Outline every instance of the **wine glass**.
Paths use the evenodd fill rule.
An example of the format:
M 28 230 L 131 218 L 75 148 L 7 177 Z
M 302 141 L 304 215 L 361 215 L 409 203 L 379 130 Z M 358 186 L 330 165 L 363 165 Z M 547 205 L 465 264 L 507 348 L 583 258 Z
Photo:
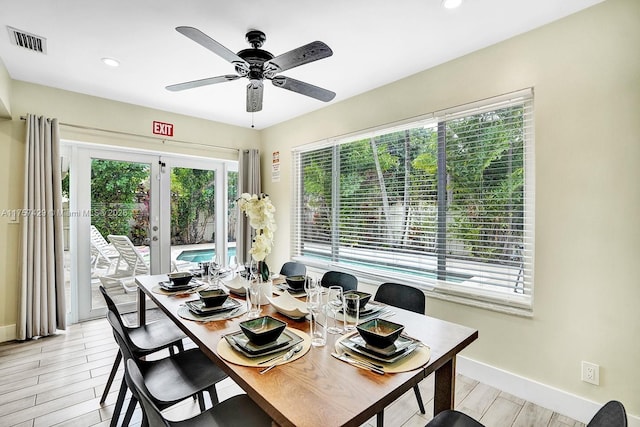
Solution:
M 329 327 L 326 331 L 332 334 L 340 334 L 343 332 L 342 328 L 338 326 L 337 321 L 338 313 L 342 310 L 344 311 L 344 306 L 343 291 L 342 287 L 338 286 L 330 286 L 329 288 L 328 299 L 327 304 L 331 311 L 333 319 L 333 326 Z
M 208 273 L 209 288 L 213 289 L 219 289 L 219 274 L 221 266 L 221 257 L 219 254 L 215 253 L 212 259 L 209 264 Z
M 232 279 L 234 277 L 236 272 L 237 272 L 238 266 L 238 259 L 236 255 L 230 255 L 229 258 L 228 266 L 231 271 L 232 275 Z

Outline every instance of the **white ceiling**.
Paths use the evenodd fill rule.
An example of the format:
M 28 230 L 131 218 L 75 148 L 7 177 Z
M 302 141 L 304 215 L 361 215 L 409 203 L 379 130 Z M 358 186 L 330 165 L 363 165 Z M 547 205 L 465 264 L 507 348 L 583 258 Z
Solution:
M 598 3 L 603 0 L 465 0 L 459 9 L 445 10 L 439 0 L 237 0 L 231 1 L 209 0 L 32 0 L 28 1 L 0 0 L 0 56 L 12 78 L 67 90 L 245 127 L 251 127 L 252 118 L 245 108 L 245 79 L 171 93 L 164 86 L 190 80 L 235 73 L 232 65 L 176 31 L 176 26 L 194 26 L 234 52 L 250 47 L 243 37 L 248 29 L 259 29 L 267 34 L 263 48 L 276 56 L 315 40 L 323 41 L 332 48 L 334 56 L 283 72 L 287 76 L 334 91 L 338 96 L 328 104 L 265 83 L 263 111 L 254 114 L 255 128 L 264 128 L 340 101 L 528 31 Z M 46 56 L 10 44 L 7 25 L 48 39 Z M 104 57 L 114 57 L 122 63 L 118 68 L 107 67 L 100 60 Z

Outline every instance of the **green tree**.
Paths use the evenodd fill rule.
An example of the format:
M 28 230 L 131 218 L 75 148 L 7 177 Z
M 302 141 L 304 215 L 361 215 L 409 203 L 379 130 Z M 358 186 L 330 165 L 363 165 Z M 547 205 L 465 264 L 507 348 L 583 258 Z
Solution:
M 171 236 L 172 244 L 191 244 L 214 240 L 214 235 L 204 236 L 207 224 L 213 220 L 215 212 L 215 175 L 214 171 L 185 168 L 172 168 L 171 177 L 171 217 L 172 231 Z
M 145 164 L 111 160 L 93 159 L 91 167 L 91 200 L 92 224 L 104 235 L 113 234 L 128 235 L 135 244 L 142 244 L 147 237 L 146 230 L 148 223 L 149 165 Z

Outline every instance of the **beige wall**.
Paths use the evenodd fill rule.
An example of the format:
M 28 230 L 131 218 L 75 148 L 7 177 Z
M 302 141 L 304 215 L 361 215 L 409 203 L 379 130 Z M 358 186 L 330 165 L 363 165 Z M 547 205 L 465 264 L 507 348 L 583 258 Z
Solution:
M 640 414 L 640 282 L 637 266 L 640 255 L 640 57 L 640 3 L 636 0 L 611 0 L 547 26 L 387 86 L 262 131 L 264 188 L 277 206 L 278 236 L 270 264 L 279 265 L 289 258 L 290 175 L 291 147 L 528 87 L 535 89 L 536 233 L 534 318 L 523 318 L 429 298 L 428 314 L 477 328 L 481 338 L 466 351 L 464 356 L 598 402 L 614 398 L 622 400 L 631 414 Z M 580 362 L 584 360 L 600 364 L 600 387 L 580 381 Z M 279 150 L 281 157 L 281 183 L 271 183 L 269 172 L 270 153 Z
M 22 206 L 25 124 L 19 117 L 29 113 L 58 118 L 63 123 L 142 135 L 153 136 L 151 132 L 153 119 L 175 124 L 173 139 L 223 147 L 242 148 L 259 146 L 259 133 L 256 131 L 103 99 L 17 81 L 11 81 L 11 102 L 12 120 L 0 121 L 0 209 L 16 209 Z M 18 265 L 18 254 L 20 225 L 9 223 L 7 216 L 0 216 L 0 315 L 0 342 L 15 338 L 19 274 Z M 231 150 L 222 150 L 172 142 L 163 143 L 158 140 L 131 137 L 110 133 L 83 130 L 67 126 L 61 126 L 61 135 L 64 139 L 131 147 L 148 150 L 237 160 L 237 153 Z
M 276 267 L 289 258 L 290 174 L 290 150 L 294 146 L 403 119 L 527 87 L 535 88 L 536 150 L 536 233 L 534 317 L 522 318 L 429 298 L 428 314 L 478 328 L 481 337 L 464 353 L 467 357 L 599 403 L 614 398 L 622 400 L 631 414 L 640 414 L 640 341 L 637 334 L 640 329 L 640 282 L 634 265 L 640 258 L 640 167 L 640 119 L 640 3 L 636 0 L 610 0 L 558 22 L 392 84 L 260 132 L 225 125 L 18 82 L 12 82 L 11 105 L 12 121 L 0 121 L 0 209 L 20 206 L 24 149 L 23 123 L 17 118 L 29 112 L 58 118 L 64 122 L 148 135 L 151 119 L 176 123 L 176 139 L 237 147 L 262 146 L 264 188 L 276 204 L 279 233 L 269 264 Z M 16 322 L 18 227 L 0 219 L 0 330 Z M 62 137 L 159 149 L 155 143 L 112 138 L 64 129 Z M 601 386 L 594 386 L 580 381 L 580 360 L 590 361 L 601 365 Z M 277 150 L 281 156 L 281 182 L 270 182 L 270 153 Z M 177 146 L 164 149 L 192 153 L 188 148 Z
M 0 59 L 0 119 L 10 119 L 10 97 L 11 79 L 1 58 Z

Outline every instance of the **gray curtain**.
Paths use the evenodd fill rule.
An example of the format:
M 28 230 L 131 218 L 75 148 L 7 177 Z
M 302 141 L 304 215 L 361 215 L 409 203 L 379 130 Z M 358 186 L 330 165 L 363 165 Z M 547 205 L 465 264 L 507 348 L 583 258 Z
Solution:
M 55 333 L 57 329 L 66 329 L 66 324 L 63 237 L 61 175 L 59 130 L 57 120 L 27 115 L 26 138 L 24 212 L 21 218 L 22 223 L 20 300 L 18 313 L 17 338 L 23 340 L 38 336 L 47 336 Z
M 253 194 L 257 194 L 261 193 L 260 167 L 260 159 L 259 150 L 255 149 L 250 149 L 246 150 L 240 150 L 238 180 L 239 194 L 246 193 Z M 242 212 L 239 216 L 237 235 L 237 250 L 238 262 L 242 265 L 251 259 L 249 252 L 252 244 L 253 230 L 250 226 L 249 221 Z

